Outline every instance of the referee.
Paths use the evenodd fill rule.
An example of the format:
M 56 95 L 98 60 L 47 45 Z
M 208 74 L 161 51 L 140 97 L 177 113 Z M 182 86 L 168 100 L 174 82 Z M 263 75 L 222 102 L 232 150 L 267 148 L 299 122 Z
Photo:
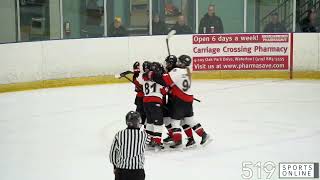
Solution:
M 140 126 L 141 118 L 138 112 L 131 111 L 126 114 L 126 120 L 127 128 L 118 132 L 115 137 L 111 146 L 109 158 L 114 167 L 115 180 L 145 180 L 144 163 L 145 158 L 144 155 L 145 147 L 147 139 L 147 134 L 143 131 L 140 130 Z

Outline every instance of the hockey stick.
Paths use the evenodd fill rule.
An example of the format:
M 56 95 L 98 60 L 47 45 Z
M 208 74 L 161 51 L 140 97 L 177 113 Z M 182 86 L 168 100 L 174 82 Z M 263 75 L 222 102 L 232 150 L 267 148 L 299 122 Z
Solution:
M 125 71 L 125 72 L 119 74 L 115 74 L 115 78 L 120 79 L 123 77 L 129 81 L 134 84 L 133 80 L 132 80 L 125 75 L 133 73 L 130 71 Z
M 195 98 L 194 99 L 195 101 L 200 102 L 201 102 L 199 99 Z
M 132 81 L 129 77 L 125 76 L 128 74 L 132 74 L 134 72 L 129 71 L 125 71 L 125 72 L 119 74 L 115 74 L 115 78 L 120 79 L 123 77 L 133 84 L 136 85 L 133 80 Z M 141 90 L 143 89 L 139 86 L 135 86 L 140 90 Z
M 119 74 L 115 74 L 115 78 L 120 79 L 120 78 L 125 76 L 129 74 L 133 74 L 133 72 L 131 71 L 127 71 L 123 72 Z
M 121 76 L 123 77 L 129 81 L 134 84 L 133 80 L 132 80 L 126 76 Z
M 172 36 L 176 34 L 176 30 L 171 30 L 168 34 L 166 38 L 166 42 L 168 54 L 170 56 L 171 55 L 170 50 L 169 44 L 169 40 Z

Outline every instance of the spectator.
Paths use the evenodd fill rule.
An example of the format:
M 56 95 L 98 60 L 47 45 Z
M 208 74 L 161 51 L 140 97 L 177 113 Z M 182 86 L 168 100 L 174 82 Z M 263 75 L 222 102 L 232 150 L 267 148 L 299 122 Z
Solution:
M 176 30 L 176 34 L 192 34 L 192 32 L 191 28 L 187 25 L 186 25 L 185 21 L 185 17 L 183 15 L 179 15 L 181 16 L 178 16 L 178 20 L 176 24 L 170 29 L 172 30 Z
M 96 0 L 90 0 L 87 4 L 86 10 L 87 12 L 87 25 L 92 25 L 99 26 L 101 24 L 103 15 L 103 11 L 102 8 L 100 8 Z
M 271 17 L 271 22 L 265 26 L 265 27 L 263 31 L 263 32 L 268 33 L 280 33 L 287 32 L 287 31 L 284 25 L 279 21 L 279 17 L 278 13 L 273 13 Z
M 108 32 L 108 36 L 113 37 L 117 37 L 128 36 L 128 33 L 126 29 L 121 24 L 121 19 L 120 17 L 116 17 L 114 20 L 113 24 L 112 25 L 111 24 Z
M 104 33 L 104 29 L 102 25 L 103 9 L 98 3 L 97 0 L 89 0 L 86 7 L 86 23 L 83 27 L 82 25 L 81 33 L 81 37 L 93 38 L 98 37 L 102 37 Z
M 178 16 L 180 13 L 179 9 L 174 5 L 172 1 L 167 1 L 165 4 L 165 15 L 168 16 Z
M 215 15 L 215 5 L 210 4 L 208 7 L 208 11 L 200 21 L 199 28 L 199 33 L 202 34 L 207 34 L 220 33 L 224 33 L 224 31 L 223 24 L 221 18 Z
M 302 20 L 300 25 L 302 33 L 303 32 L 317 32 L 316 23 L 316 13 L 314 9 L 310 9 L 308 12 L 307 17 Z
M 160 19 L 159 15 L 154 15 L 152 23 L 152 35 L 162 35 L 166 34 L 168 30 L 165 23 L 162 21 Z

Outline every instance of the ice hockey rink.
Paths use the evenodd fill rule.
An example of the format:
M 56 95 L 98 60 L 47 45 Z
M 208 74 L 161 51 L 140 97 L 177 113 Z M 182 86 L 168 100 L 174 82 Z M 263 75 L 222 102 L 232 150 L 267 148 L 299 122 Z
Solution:
M 284 162 L 320 162 L 320 81 L 304 80 L 219 80 L 215 81 L 193 81 L 193 90 L 196 97 L 202 100 L 202 103 L 194 102 L 195 117 L 211 135 L 214 141 L 206 146 L 182 151 L 146 152 L 146 162 L 145 167 L 147 180 L 237 180 L 241 179 L 242 169 L 242 162 L 248 161 L 264 163 L 270 161 L 275 163 Z M 125 127 L 125 114 L 136 107 L 133 103 L 135 95 L 131 84 L 114 84 L 110 85 L 87 86 L 46 89 L 0 94 L 0 180 L 110 180 L 114 179 L 112 168 L 108 158 L 110 145 L 115 133 Z M 278 179 L 278 168 L 275 172 L 271 179 Z M 265 179 L 266 173 L 262 172 L 262 178 Z M 258 175 L 254 174 L 255 180 Z

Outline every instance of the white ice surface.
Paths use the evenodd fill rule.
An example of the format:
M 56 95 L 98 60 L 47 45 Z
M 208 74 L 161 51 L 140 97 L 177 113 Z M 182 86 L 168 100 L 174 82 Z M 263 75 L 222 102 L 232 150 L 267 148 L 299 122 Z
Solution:
M 212 136 L 215 141 L 205 147 L 181 152 L 146 153 L 146 180 L 241 180 L 241 165 L 243 161 L 263 162 L 272 161 L 276 163 L 284 161 L 297 162 L 301 161 L 320 162 L 320 81 L 258 80 L 260 81 L 199 81 L 193 83 L 194 94 L 203 102 L 194 104 L 195 117 Z M 108 85 L 76 87 L 30 91 L 0 94 L 0 180 L 110 180 L 114 179 L 111 165 L 108 160 L 109 148 L 114 135 L 117 131 L 125 127 L 124 118 L 127 111 L 135 109 L 133 103 L 134 98 L 133 87 L 129 84 Z M 277 179 L 278 168 L 273 178 Z

